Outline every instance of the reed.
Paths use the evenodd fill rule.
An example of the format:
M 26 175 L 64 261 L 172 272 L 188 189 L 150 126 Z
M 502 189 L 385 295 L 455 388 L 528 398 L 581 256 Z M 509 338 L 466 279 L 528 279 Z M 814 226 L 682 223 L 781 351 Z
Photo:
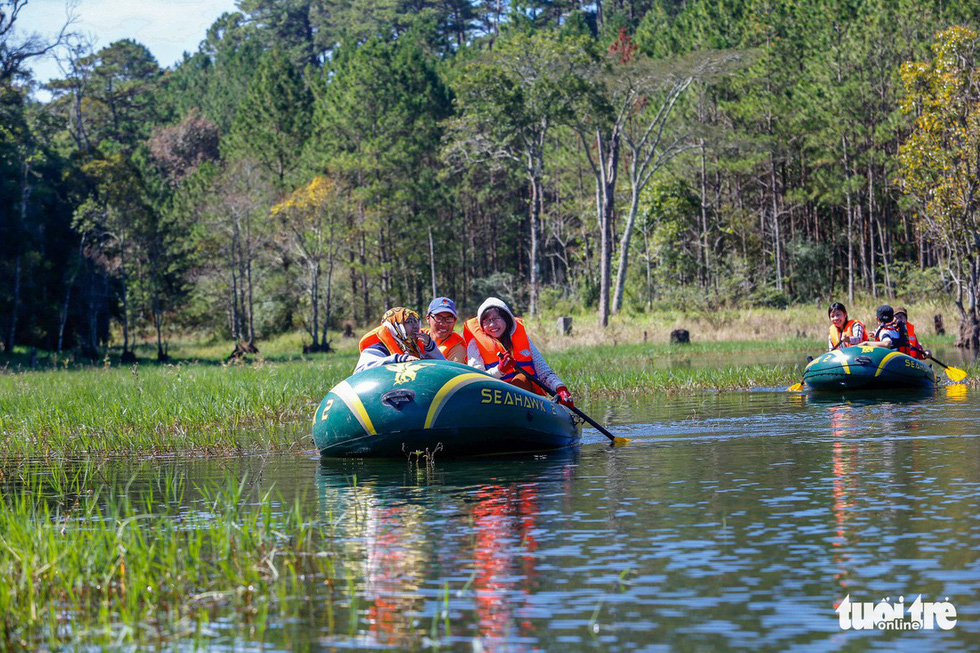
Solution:
M 59 455 L 64 456 L 143 453 L 153 455 L 193 452 L 219 452 L 311 446 L 306 429 L 297 432 L 296 425 L 305 423 L 326 391 L 349 373 L 354 364 L 352 355 L 281 364 L 260 362 L 225 367 L 208 365 L 148 366 L 0 375 L 0 436 L 6 457 Z
M 54 468 L 49 474 L 28 476 L 14 491 L 8 477 L 7 490 L 0 495 L 0 570 L 5 580 L 0 590 L 0 646 L 3 650 L 149 646 L 184 640 L 200 642 L 217 634 L 206 626 L 220 622 L 223 640 L 262 642 L 270 615 L 285 623 L 302 611 L 323 611 L 352 602 L 340 583 L 334 582 L 349 560 L 331 526 L 305 520 L 299 499 L 290 507 L 268 493 L 254 502 L 244 497 L 245 482 L 230 478 L 216 489 L 204 491 L 191 503 L 180 501 L 186 490 L 177 479 L 165 478 L 139 493 L 128 493 L 125 488 L 105 490 L 85 476 L 65 474 Z M 53 473 L 61 479 L 53 484 L 49 479 Z

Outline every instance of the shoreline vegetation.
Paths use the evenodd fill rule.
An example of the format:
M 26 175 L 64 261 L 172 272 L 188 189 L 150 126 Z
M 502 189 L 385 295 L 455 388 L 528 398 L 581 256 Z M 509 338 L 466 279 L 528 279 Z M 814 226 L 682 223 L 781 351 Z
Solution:
M 251 478 L 232 474 L 202 488 L 159 466 L 158 473 L 125 482 L 129 467 L 115 468 L 114 459 L 129 459 L 139 467 L 151 459 L 313 451 L 308 420 L 327 389 L 350 374 L 356 359 L 357 338 L 334 338 L 335 352 L 301 356 L 302 338 L 297 334 L 262 343 L 260 356 L 224 364 L 228 341 L 174 344 L 174 363 L 155 364 L 150 347 L 139 350 L 139 364 L 119 364 L 119 348 L 99 364 L 47 362 L 34 372 L 9 364 L 0 373 L 0 533 L 0 571 L 9 581 L 0 598 L 0 648 L 158 646 L 298 640 L 303 633 L 283 634 L 282 624 L 310 621 L 322 624 L 321 634 L 353 633 L 362 618 L 364 590 L 356 570 L 361 551 L 346 544 L 341 532 L 348 523 L 359 529 L 367 516 L 357 475 L 352 477 L 346 499 L 313 519 L 302 498 L 289 503 L 269 492 L 258 494 Z M 810 310 L 743 312 L 740 322 L 730 314 L 623 318 L 597 343 L 590 318 L 576 316 L 571 336 L 557 336 L 554 318 L 532 321 L 531 330 L 583 405 L 620 397 L 766 388 L 782 391 L 798 378 L 807 355 L 824 351 L 822 322 L 815 322 L 798 338 L 792 323 L 816 312 Z M 435 619 L 424 626 L 431 641 L 450 636 L 449 624 Z M 690 345 L 669 345 L 669 330 L 683 326 L 693 333 Z M 952 353 L 952 336 L 924 338 L 931 347 Z M 979 365 L 974 361 L 964 364 L 975 387 Z
M 364 507 L 357 502 L 331 510 L 312 522 L 301 498 L 288 503 L 270 491 L 251 497 L 251 479 L 228 477 L 212 488 L 191 488 L 185 478 L 160 474 L 137 492 L 125 482 L 111 486 L 92 469 L 73 470 L 54 463 L 46 474 L 2 479 L 8 491 L 0 493 L 0 568 L 7 582 L 0 596 L 0 648 L 6 650 L 56 649 L 67 647 L 171 646 L 178 641 L 201 649 L 217 638 L 251 642 L 286 636 L 267 632 L 270 620 L 311 619 L 324 624 L 332 633 L 343 632 L 358 619 L 360 588 L 355 579 L 356 555 L 337 532 L 339 523 L 364 521 Z
M 335 353 L 300 355 L 302 340 L 296 335 L 267 343 L 259 357 L 225 364 L 219 354 L 227 350 L 227 343 L 196 344 L 188 342 L 171 350 L 178 362 L 161 365 L 147 358 L 135 365 L 121 365 L 110 355 L 101 366 L 45 365 L 38 371 L 0 374 L 0 438 L 5 463 L 26 459 L 89 456 L 164 456 L 229 454 L 259 451 L 313 450 L 308 424 L 312 412 L 329 389 L 351 374 L 356 358 L 357 338 L 336 338 Z M 596 341 L 588 318 L 579 318 L 570 336 L 557 336 L 553 320 L 540 319 L 530 325 L 552 364 L 583 404 L 629 396 L 759 388 L 783 389 L 797 381 L 807 356 L 824 351 L 824 340 L 813 336 L 814 324 L 800 338 L 786 325 L 805 313 L 743 311 L 743 322 L 732 322 L 722 311 L 713 316 L 688 317 L 684 322 L 692 326 L 692 344 L 674 346 L 665 341 L 673 320 L 624 319 L 611 327 L 612 337 Z M 934 349 L 950 347 L 952 336 L 922 338 Z M 967 362 L 970 383 L 976 385 L 977 362 Z M 710 318 L 720 326 L 711 332 L 705 326 Z M 743 333 L 744 339 L 716 339 L 736 334 Z

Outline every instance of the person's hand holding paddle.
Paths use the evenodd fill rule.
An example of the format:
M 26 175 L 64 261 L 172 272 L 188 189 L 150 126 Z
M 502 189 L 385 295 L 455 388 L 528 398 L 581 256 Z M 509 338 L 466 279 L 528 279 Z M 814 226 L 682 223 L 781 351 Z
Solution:
M 565 386 L 559 386 L 555 392 L 555 393 L 558 398 L 558 403 L 570 408 L 574 408 L 574 403 L 570 393 Z
M 498 368 L 502 374 L 508 374 L 514 371 L 514 363 L 509 351 L 507 352 L 498 352 L 497 356 L 499 361 Z

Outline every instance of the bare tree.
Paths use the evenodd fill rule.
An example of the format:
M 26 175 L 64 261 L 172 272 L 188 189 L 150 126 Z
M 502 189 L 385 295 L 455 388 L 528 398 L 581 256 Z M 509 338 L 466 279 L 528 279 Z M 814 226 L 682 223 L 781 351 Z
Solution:
M 342 240 L 339 233 L 351 210 L 346 201 L 346 188 L 334 178 L 317 176 L 309 184 L 294 191 L 286 200 L 272 208 L 271 213 L 280 223 L 284 248 L 296 255 L 307 273 L 301 277 L 301 283 L 310 303 L 310 317 L 307 328 L 313 342 L 310 351 L 331 351 L 326 335 L 332 318 L 332 287 L 335 264 Z M 322 306 L 323 312 L 322 321 L 320 315 Z
M 205 220 L 208 233 L 202 246 L 222 280 L 229 313 L 229 327 L 236 343 L 233 357 L 257 352 L 254 314 L 256 277 L 260 271 L 259 264 L 265 245 L 263 229 L 274 192 L 269 180 L 264 177 L 254 162 L 243 160 L 227 170 L 218 178 Z
M 15 77 L 25 74 L 24 65 L 28 60 L 46 55 L 64 42 L 69 33 L 69 28 L 76 20 L 74 13 L 75 2 L 67 2 L 65 20 L 53 41 L 37 33 L 33 33 L 21 36 L 17 31 L 16 25 L 22 11 L 28 4 L 28 0 L 0 0 L 0 84 L 8 83 Z
M 603 65 L 594 69 L 593 80 L 598 92 L 591 104 L 584 106 L 577 122 L 577 128 L 596 181 L 596 208 L 600 239 L 600 324 L 607 326 L 609 313 L 621 310 L 631 242 L 642 194 L 654 174 L 673 158 L 696 145 L 686 133 L 670 134 L 668 124 L 679 100 L 694 80 L 717 74 L 725 64 L 738 58 L 739 54 L 707 51 L 672 60 L 653 60 L 639 54 L 624 29 Z M 619 242 L 619 260 L 614 294 L 611 298 L 611 274 L 617 180 L 621 158 L 625 160 L 629 193 L 629 204 L 624 227 Z
M 528 182 L 529 260 L 529 314 L 536 315 L 540 278 L 540 253 L 542 206 L 546 163 L 545 146 L 547 135 L 556 125 L 568 123 L 576 99 L 584 90 L 584 79 L 589 59 L 588 52 L 581 42 L 542 32 L 530 36 L 519 34 L 498 43 L 491 55 L 469 66 L 458 82 L 459 117 L 449 123 L 447 156 L 465 165 L 470 163 L 505 162 L 521 166 Z

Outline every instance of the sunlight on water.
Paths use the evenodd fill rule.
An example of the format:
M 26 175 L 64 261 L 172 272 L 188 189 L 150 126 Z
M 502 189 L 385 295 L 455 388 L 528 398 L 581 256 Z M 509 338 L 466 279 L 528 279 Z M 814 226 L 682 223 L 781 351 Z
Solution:
M 204 488 L 230 475 L 249 478 L 249 496 L 258 497 L 273 486 L 285 505 L 302 496 L 309 519 L 330 522 L 352 562 L 330 582 L 354 592 L 330 624 L 318 610 L 272 624 L 263 637 L 269 647 L 396 648 L 444 647 L 453 650 L 757 650 L 868 648 L 884 650 L 966 650 L 980 646 L 980 500 L 980 392 L 941 387 L 934 396 L 826 397 L 771 391 L 690 394 L 585 406 L 595 419 L 634 442 L 613 449 L 597 431 L 587 429 L 581 449 L 519 459 L 436 460 L 434 465 L 378 460 L 321 460 L 315 455 L 161 463 L 138 471 L 148 478 L 162 468 Z M 908 605 L 920 594 L 924 602 L 948 599 L 958 612 L 956 627 L 915 632 L 842 630 L 834 608 L 843 600 L 874 602 L 904 596 Z M 304 601 L 315 607 L 331 591 L 319 580 Z M 247 645 L 217 625 L 213 644 Z M 184 498 L 188 513 L 207 508 L 192 492 Z

